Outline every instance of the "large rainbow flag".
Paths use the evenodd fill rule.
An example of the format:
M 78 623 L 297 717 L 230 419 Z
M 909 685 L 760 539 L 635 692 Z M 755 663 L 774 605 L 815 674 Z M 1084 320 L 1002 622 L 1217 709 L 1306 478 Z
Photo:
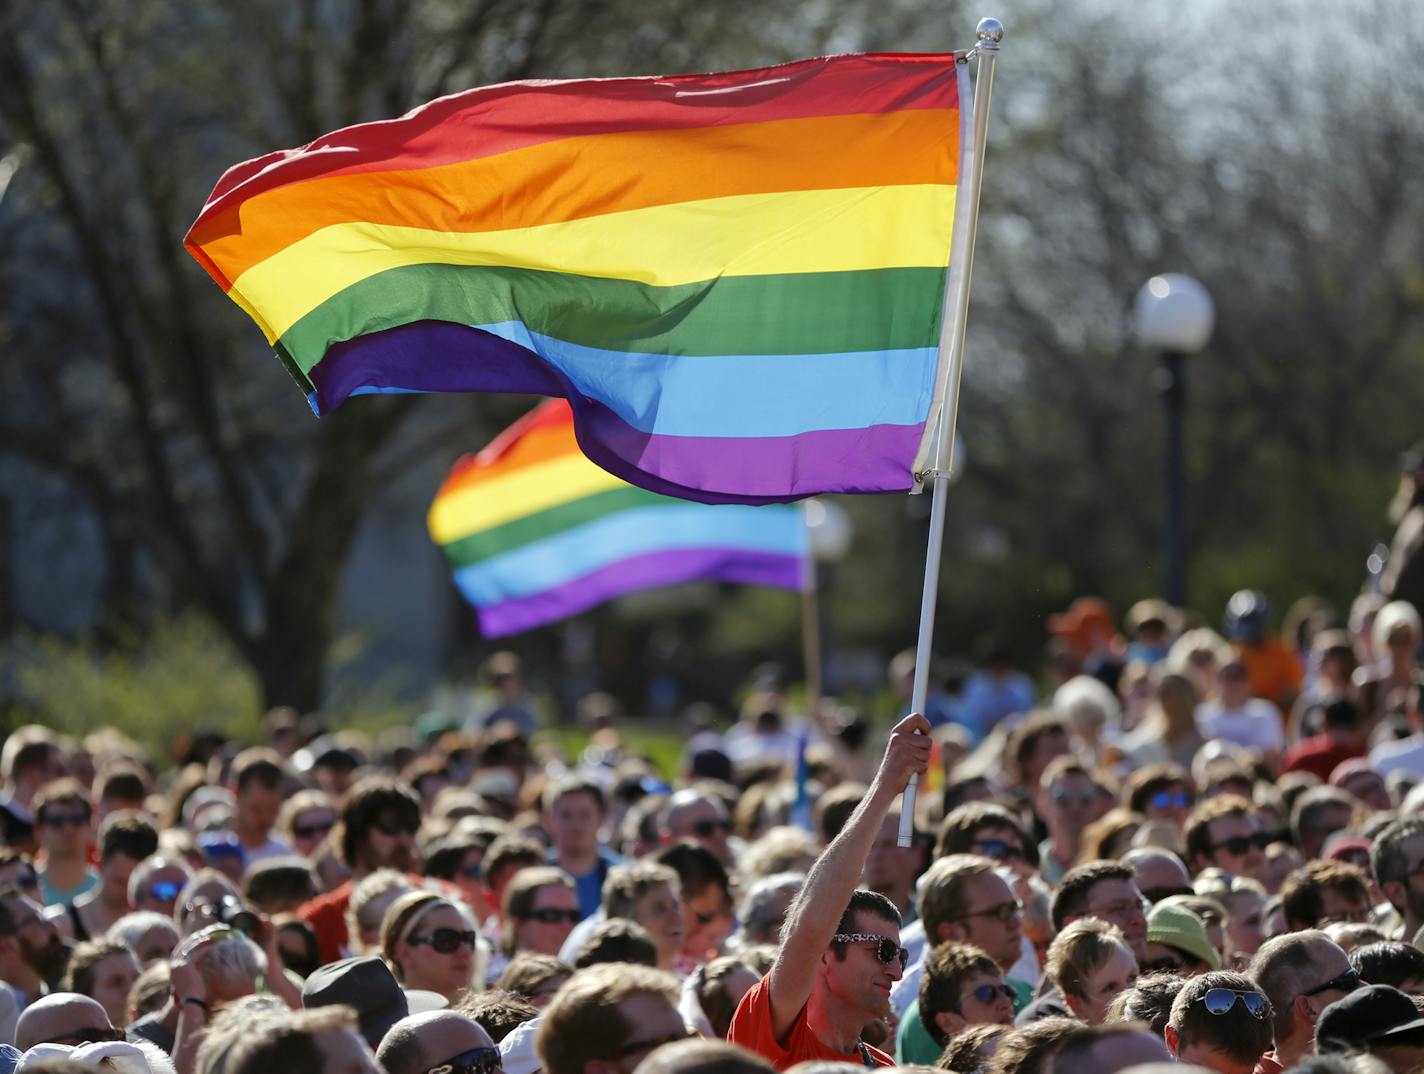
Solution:
M 508 390 L 568 398 L 581 447 L 599 465 L 645 488 L 693 499 L 752 503 L 786 501 L 819 492 L 907 491 L 927 452 L 960 152 L 960 79 L 952 55 L 839 55 L 734 73 L 504 84 L 440 98 L 396 120 L 363 124 L 235 166 L 222 177 L 184 240 L 189 251 L 260 326 L 320 415 L 358 393 Z
M 439 490 L 428 515 L 429 532 L 450 561 L 457 586 L 475 609 L 486 637 L 515 633 L 573 615 L 608 599 L 647 588 L 701 580 L 719 580 L 797 589 L 805 582 L 809 544 L 803 513 L 798 507 L 702 504 L 658 495 L 620 481 L 585 458 L 575 438 L 572 412 L 566 401 L 554 398 L 536 408 L 481 451 L 458 461 Z

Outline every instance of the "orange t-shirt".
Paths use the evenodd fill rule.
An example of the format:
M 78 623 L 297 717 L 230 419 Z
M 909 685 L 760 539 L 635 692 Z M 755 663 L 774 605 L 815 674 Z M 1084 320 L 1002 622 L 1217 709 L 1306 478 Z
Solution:
M 894 1066 L 894 1061 L 888 1054 L 862 1043 L 859 1050 L 848 1053 L 837 1052 L 823 1044 L 810 1029 L 804 1005 L 788 1033 L 784 1044 L 777 1042 L 773 1032 L 769 975 L 761 979 L 741 1000 L 730 1024 L 727 1039 L 764 1057 L 780 1072 L 798 1063 L 809 1060 L 829 1060 L 868 1066 Z
M 1277 639 L 1269 638 L 1256 645 L 1237 644 L 1236 649 L 1247 671 L 1251 693 L 1255 696 L 1269 700 L 1283 708 L 1300 689 L 1303 678 L 1299 658 Z

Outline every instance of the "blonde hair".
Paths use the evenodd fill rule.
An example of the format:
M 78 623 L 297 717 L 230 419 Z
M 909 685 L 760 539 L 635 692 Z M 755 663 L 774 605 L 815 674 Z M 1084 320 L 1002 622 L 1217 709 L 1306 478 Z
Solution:
M 1130 950 L 1121 931 L 1115 926 L 1094 918 L 1084 918 L 1072 922 L 1055 938 L 1048 951 L 1045 972 L 1063 994 L 1086 999 L 1086 985 L 1088 978 L 1102 967 L 1117 949 Z

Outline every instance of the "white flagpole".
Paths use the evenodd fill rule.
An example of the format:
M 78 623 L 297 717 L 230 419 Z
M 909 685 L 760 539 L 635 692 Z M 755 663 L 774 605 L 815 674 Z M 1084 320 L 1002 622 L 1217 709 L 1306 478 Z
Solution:
M 922 447 L 933 446 L 933 464 L 916 477 L 933 476 L 932 502 L 911 706 L 912 711 L 924 714 L 926 708 L 947 492 L 954 463 L 954 434 L 956 426 L 972 267 L 993 74 L 1003 32 L 1002 23 L 991 17 L 978 22 L 976 53 L 979 65 L 973 96 L 973 127 L 971 152 L 963 157 L 957 196 L 953 240 L 942 319 L 940 351 L 946 356 L 937 375 L 934 433 Z M 918 778 L 912 777 L 903 794 L 897 845 L 911 846 Z M 968 63 L 967 54 L 956 62 Z M 967 75 L 961 78 L 961 86 L 967 83 Z

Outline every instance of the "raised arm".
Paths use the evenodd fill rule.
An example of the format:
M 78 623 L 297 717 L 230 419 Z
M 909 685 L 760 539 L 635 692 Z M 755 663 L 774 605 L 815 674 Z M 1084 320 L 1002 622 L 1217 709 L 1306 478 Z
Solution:
M 912 775 L 926 772 L 931 752 L 930 726 L 922 715 L 911 714 L 895 726 L 879 767 L 867 793 L 846 824 L 811 867 L 805 885 L 789 911 L 784 938 L 770 974 L 770 995 L 774 1035 L 782 1041 L 809 999 L 822 957 L 861 877 L 867 856 L 888 812 Z

